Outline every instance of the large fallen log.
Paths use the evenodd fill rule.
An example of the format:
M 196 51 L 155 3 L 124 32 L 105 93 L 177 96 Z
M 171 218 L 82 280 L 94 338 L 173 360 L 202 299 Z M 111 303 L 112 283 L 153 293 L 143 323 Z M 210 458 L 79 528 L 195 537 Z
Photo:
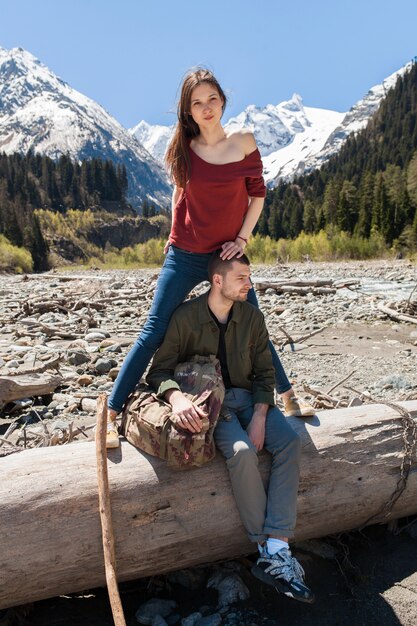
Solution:
M 0 608 L 93 587 L 105 584 L 97 487 L 95 449 L 93 441 L 52 448 L 35 449 L 12 455 L 0 460 L 0 573 Z M 164 462 L 144 454 L 123 441 L 121 448 L 108 452 L 109 477 L 119 580 L 126 580 L 240 555 L 254 551 L 240 522 L 232 494 L 224 460 L 219 456 L 211 463 L 199 469 L 181 472 L 170 470 Z M 296 540 L 317 537 L 417 513 L 417 462 L 414 448 L 406 487 L 388 514 L 384 507 L 398 487 L 404 440 L 404 418 L 394 408 L 384 405 L 365 405 L 358 407 L 326 411 L 305 421 L 290 417 L 290 422 L 302 438 L 303 449 Z M 412 415 L 412 426 L 417 420 L 417 401 L 399 403 Z M 263 475 L 268 475 L 269 455 L 265 453 L 259 457 Z

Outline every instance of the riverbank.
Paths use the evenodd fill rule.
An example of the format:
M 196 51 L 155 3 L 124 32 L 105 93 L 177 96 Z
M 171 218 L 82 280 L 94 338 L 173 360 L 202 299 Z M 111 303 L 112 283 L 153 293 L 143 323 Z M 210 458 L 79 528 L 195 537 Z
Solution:
M 94 423 L 95 399 L 100 392 L 109 390 L 119 367 L 142 325 L 150 306 L 157 276 L 156 270 L 89 272 L 49 273 L 24 277 L 0 276 L 0 376 L 39 368 L 58 358 L 63 379 L 55 391 L 35 401 L 29 399 L 7 405 L 0 418 L 0 436 L 4 435 L 16 417 L 18 426 L 8 439 L 13 445 L 43 445 L 45 426 L 56 443 L 64 441 L 69 428 L 86 427 Z M 417 298 L 412 291 L 417 279 L 417 266 L 405 261 L 364 261 L 340 263 L 308 263 L 253 267 L 254 282 L 283 282 L 331 280 L 336 287 L 351 281 L 359 282 L 335 289 L 335 293 L 279 293 L 272 286 L 258 294 L 274 344 L 283 347 L 280 356 L 298 394 L 312 401 L 318 400 L 311 391 L 326 392 L 342 406 L 361 399 L 363 392 L 379 402 L 417 398 L 417 324 L 394 321 L 378 307 L 380 303 Z M 394 625 L 411 626 L 417 622 L 416 523 L 411 519 L 390 528 L 377 527 L 296 547 L 296 552 L 307 572 L 307 579 L 317 594 L 316 605 L 309 607 L 292 602 L 259 585 L 250 577 L 245 559 L 235 564 L 251 595 L 244 603 L 231 607 L 222 614 L 222 624 L 228 626 L 269 625 Z M 186 616 L 205 607 L 208 613 L 217 613 L 218 592 L 205 586 L 213 572 L 212 568 L 203 568 L 195 575 L 200 582 L 198 586 L 185 585 L 167 576 L 133 582 L 122 586 L 122 596 L 129 624 L 135 624 L 134 612 L 146 599 L 156 596 L 175 599 L 178 603 L 177 615 Z M 68 598 L 59 598 L 37 603 L 27 618 L 29 625 L 104 626 L 112 623 L 105 593 L 98 589 Z M 10 444 L 0 446 L 0 454 L 16 453 Z M 207 286 L 201 286 L 194 293 L 201 293 Z

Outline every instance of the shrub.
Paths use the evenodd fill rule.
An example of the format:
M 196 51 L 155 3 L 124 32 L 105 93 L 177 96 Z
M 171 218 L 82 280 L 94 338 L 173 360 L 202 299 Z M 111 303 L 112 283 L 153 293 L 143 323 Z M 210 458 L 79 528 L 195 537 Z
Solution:
M 11 271 L 17 273 L 29 273 L 33 271 L 33 260 L 29 251 L 23 248 L 12 245 L 10 241 L 5 236 L 0 234 L 0 271 Z

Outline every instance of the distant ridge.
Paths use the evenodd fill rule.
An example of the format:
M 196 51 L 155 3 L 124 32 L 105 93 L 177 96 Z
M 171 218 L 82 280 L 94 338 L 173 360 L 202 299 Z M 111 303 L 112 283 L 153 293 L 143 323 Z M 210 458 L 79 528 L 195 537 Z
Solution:
M 31 54 L 21 48 L 9 50 L 0 47 L 0 150 L 10 154 L 14 152 L 26 153 L 30 150 L 55 159 L 63 154 L 67 154 L 73 159 L 79 160 L 93 157 L 112 160 L 116 164 L 125 164 L 129 185 L 127 197 L 130 202 L 138 208 L 146 197 L 161 206 L 168 204 L 171 191 L 165 172 L 144 147 L 137 140 L 97 103 L 69 86 Z
M 365 127 L 369 120 L 376 111 L 387 92 L 395 85 L 397 79 L 410 68 L 411 62 L 389 76 L 380 84 L 373 86 L 365 96 L 344 113 L 304 106 L 301 96 L 295 93 L 291 99 L 276 105 L 269 104 L 263 108 L 251 104 L 240 114 L 229 119 L 225 124 L 226 130 L 233 131 L 245 128 L 253 131 L 262 156 L 264 167 L 264 175 L 269 187 L 274 187 L 282 180 L 290 180 L 299 175 L 319 167 L 340 150 L 350 133 L 356 132 Z M 128 131 L 136 137 L 158 162 L 162 164 L 165 151 L 173 132 L 174 126 L 153 126 L 143 121 Z

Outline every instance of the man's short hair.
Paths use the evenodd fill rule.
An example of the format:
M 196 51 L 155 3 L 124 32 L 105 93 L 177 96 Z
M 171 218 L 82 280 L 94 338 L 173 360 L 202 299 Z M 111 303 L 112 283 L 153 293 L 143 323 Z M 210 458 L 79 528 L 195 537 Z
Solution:
M 223 276 L 230 270 L 231 266 L 235 261 L 243 265 L 249 266 L 250 262 L 247 256 L 244 254 L 238 258 L 236 256 L 232 258 L 227 260 L 223 260 L 220 256 L 222 249 L 217 249 L 212 255 L 209 261 L 208 268 L 208 277 L 211 284 L 213 279 L 214 274 L 219 274 Z

